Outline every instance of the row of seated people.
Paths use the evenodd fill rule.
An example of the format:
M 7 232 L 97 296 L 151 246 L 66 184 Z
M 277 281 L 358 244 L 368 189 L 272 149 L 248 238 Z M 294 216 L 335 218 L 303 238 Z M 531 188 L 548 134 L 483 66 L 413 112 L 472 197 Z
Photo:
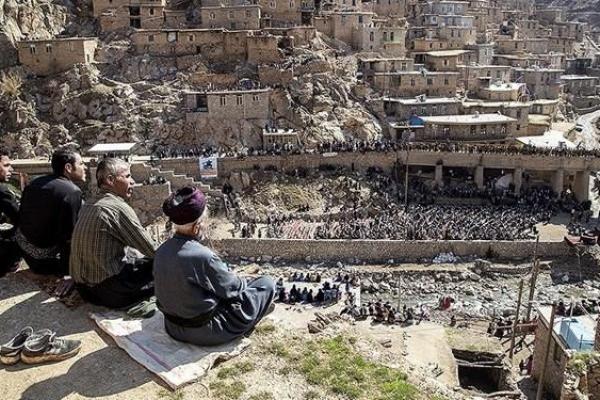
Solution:
M 175 235 L 159 246 L 152 239 L 129 204 L 134 184 L 128 162 L 115 158 L 104 158 L 97 166 L 98 193 L 84 200 L 84 194 L 79 186 L 86 181 L 86 167 L 78 153 L 67 150 L 56 151 L 52 157 L 52 174 L 35 179 L 23 189 L 22 196 L 9 183 L 13 170 L 8 152 L 0 149 L 0 214 L 3 220 L 0 244 L 0 276 L 17 270 L 22 258 L 34 273 L 61 276 L 70 275 L 83 299 L 94 304 L 116 309 L 127 308 L 156 294 L 158 306 L 165 316 L 165 330 L 175 339 L 201 345 L 218 345 L 249 333 L 272 307 L 275 294 L 275 283 L 267 275 L 251 281 L 239 276 L 230 270 L 215 252 L 201 244 L 200 240 L 205 231 L 207 214 L 206 198 L 198 188 L 187 187 L 180 189 L 163 202 L 163 210 L 174 226 Z M 138 258 L 126 257 L 127 248 L 134 248 L 145 257 Z

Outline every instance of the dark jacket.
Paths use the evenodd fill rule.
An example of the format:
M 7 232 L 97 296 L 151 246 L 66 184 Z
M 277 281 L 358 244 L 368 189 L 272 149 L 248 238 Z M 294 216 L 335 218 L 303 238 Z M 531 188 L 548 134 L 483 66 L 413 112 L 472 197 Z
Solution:
M 53 175 L 48 175 L 36 179 L 27 186 L 23 192 L 19 213 L 19 229 L 28 242 L 40 248 L 49 248 L 55 246 L 68 248 L 75 223 L 82 204 L 82 192 L 75 184 L 66 178 Z

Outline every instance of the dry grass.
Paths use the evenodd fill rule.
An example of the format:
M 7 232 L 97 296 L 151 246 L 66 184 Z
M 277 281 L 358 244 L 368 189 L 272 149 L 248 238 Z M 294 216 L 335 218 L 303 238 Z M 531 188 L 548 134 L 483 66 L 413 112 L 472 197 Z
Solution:
M 12 72 L 7 73 L 3 72 L 0 76 L 0 96 L 5 97 L 11 99 L 15 99 L 19 97 L 21 93 L 21 89 L 23 84 L 23 80 L 21 76 L 16 73 Z

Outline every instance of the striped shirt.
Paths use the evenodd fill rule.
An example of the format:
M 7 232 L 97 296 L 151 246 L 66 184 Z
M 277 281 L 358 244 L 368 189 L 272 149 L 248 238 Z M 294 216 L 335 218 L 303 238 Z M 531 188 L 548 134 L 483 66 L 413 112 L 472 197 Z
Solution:
M 126 246 L 135 248 L 147 257 L 153 257 L 156 247 L 151 238 L 142 226 L 133 209 L 119 196 L 103 191 L 96 200 L 85 204 L 82 208 L 72 235 L 70 261 L 70 273 L 75 282 L 91 285 L 95 285 L 119 273 L 123 267 L 123 260 Z

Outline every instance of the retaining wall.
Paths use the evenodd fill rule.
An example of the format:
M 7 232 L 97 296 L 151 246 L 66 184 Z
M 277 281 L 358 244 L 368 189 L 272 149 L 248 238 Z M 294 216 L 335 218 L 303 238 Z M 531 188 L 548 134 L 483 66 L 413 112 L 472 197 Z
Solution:
M 451 252 L 458 256 L 470 256 L 485 257 L 490 256 L 503 259 L 523 259 L 532 257 L 535 245 L 534 241 L 409 241 L 387 240 L 298 240 L 276 239 L 237 239 L 233 238 L 220 240 L 218 246 L 223 253 L 230 257 L 261 257 L 265 256 L 280 257 L 285 260 L 298 261 L 304 260 L 309 256 L 311 261 L 331 261 L 357 259 L 362 261 L 385 262 L 390 259 L 397 261 L 414 261 L 433 258 L 439 254 Z M 563 242 L 540 242 L 538 246 L 538 256 L 543 257 L 560 257 L 569 253 L 569 247 Z

